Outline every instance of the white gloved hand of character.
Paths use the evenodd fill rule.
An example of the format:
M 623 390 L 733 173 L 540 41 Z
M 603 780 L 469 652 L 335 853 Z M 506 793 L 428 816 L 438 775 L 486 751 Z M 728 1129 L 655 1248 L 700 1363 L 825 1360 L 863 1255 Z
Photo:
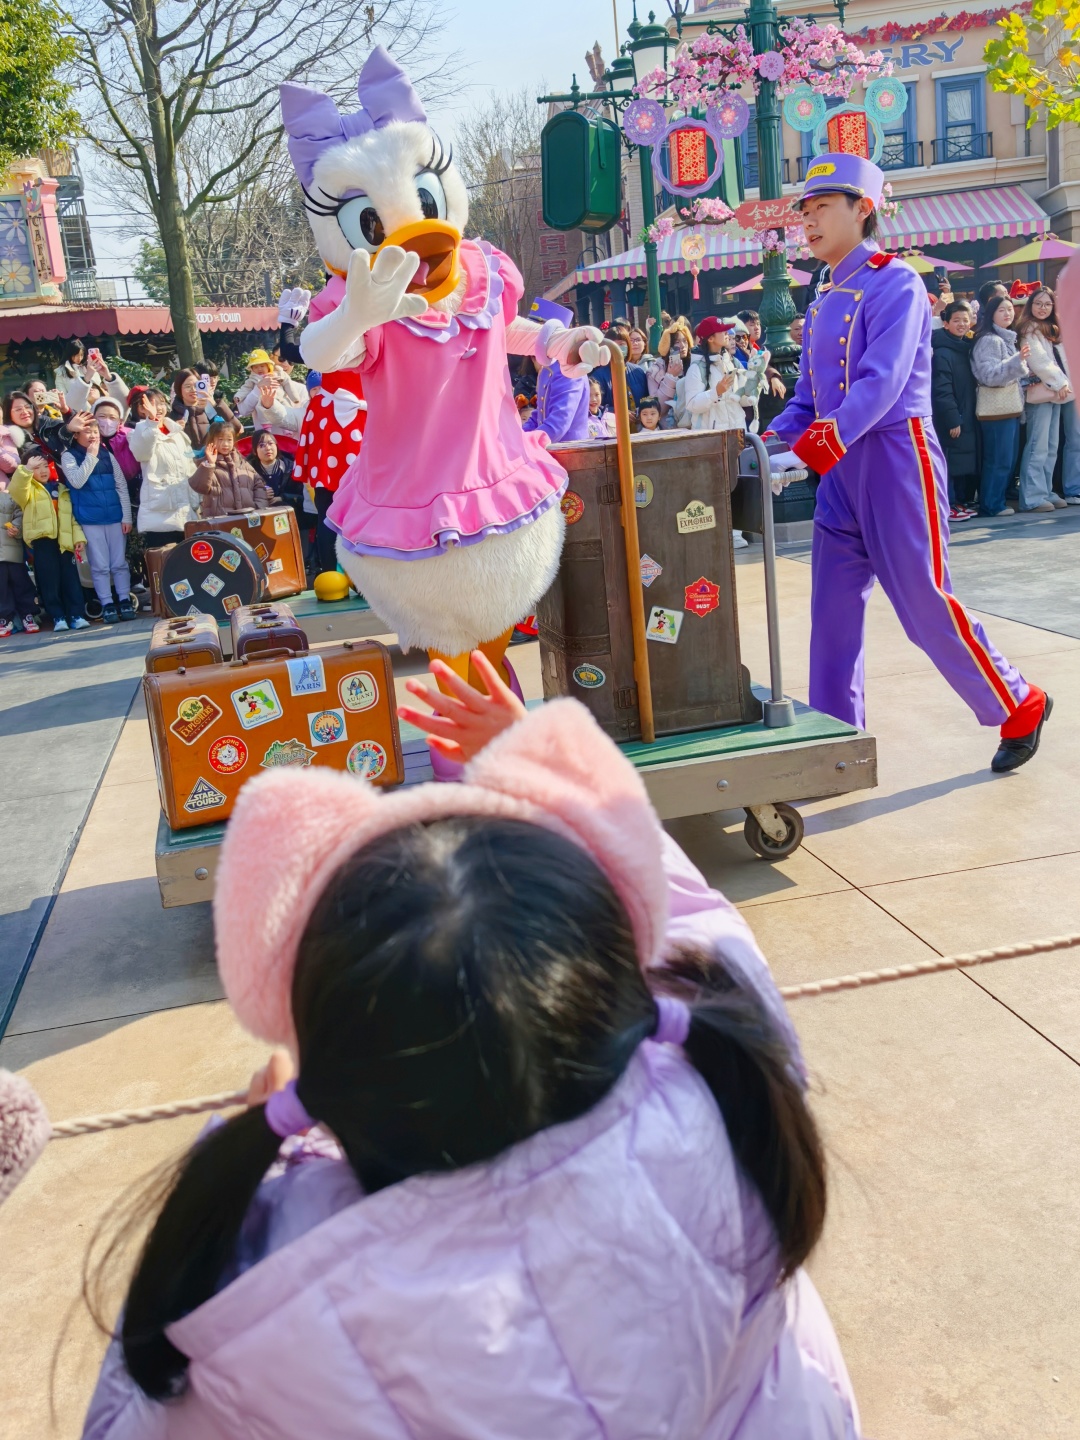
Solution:
M 564 376 L 568 378 L 581 378 L 587 375 L 597 366 L 610 364 L 610 352 L 599 329 L 591 326 L 581 326 L 570 329 L 550 321 L 548 326 L 544 327 L 543 340 L 549 363 L 558 362 Z
M 354 250 L 350 262 L 346 282 L 346 292 L 342 305 L 356 334 L 360 335 L 377 326 L 397 319 L 422 315 L 429 307 L 423 295 L 406 293 L 420 263 L 420 256 L 396 246 L 385 246 L 373 258 L 363 249 Z
M 299 287 L 285 289 L 279 298 L 278 321 L 279 325 L 297 326 L 307 315 L 313 293 L 308 289 Z

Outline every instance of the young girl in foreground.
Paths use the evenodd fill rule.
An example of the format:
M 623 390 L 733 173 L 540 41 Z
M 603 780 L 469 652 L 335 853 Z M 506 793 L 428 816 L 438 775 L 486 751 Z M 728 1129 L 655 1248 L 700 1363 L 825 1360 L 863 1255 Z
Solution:
M 826 1198 L 821 1146 L 805 1101 L 803 1064 L 780 998 L 746 925 L 663 832 L 637 774 L 576 701 L 558 699 L 527 715 L 478 652 L 486 697 L 433 664 L 446 696 L 409 682 L 437 713 L 402 710 L 448 758 L 469 761 L 463 782 L 388 792 L 328 771 L 275 771 L 244 788 L 223 844 L 215 904 L 219 963 L 228 998 L 247 1029 L 290 1050 L 297 1078 L 203 1137 L 184 1159 L 139 1262 L 83 1433 L 92 1440 L 314 1436 L 321 1440 L 700 1440 L 856 1440 L 858 1415 L 837 1342 L 822 1303 L 800 1267 L 821 1233 Z M 264 875 L 280 877 L 268 902 Z

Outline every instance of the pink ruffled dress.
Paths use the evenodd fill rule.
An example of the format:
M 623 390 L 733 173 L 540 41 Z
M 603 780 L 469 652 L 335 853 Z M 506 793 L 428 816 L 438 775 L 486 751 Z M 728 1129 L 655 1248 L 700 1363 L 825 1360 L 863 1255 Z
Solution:
M 558 503 L 569 481 L 565 471 L 545 449 L 541 432 L 522 432 L 507 366 L 506 327 L 514 318 L 525 286 L 510 258 L 483 242 L 464 241 L 459 252 L 467 283 L 462 306 L 454 316 L 436 310 L 376 327 L 365 335 L 367 350 L 358 367 L 369 409 L 363 447 L 344 477 L 326 520 L 353 554 L 400 560 L 431 558 L 455 546 L 466 546 L 529 524 Z

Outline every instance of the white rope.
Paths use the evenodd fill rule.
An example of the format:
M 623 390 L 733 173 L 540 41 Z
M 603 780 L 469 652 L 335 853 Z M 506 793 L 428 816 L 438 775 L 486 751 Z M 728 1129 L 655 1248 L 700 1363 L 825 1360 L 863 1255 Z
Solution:
M 998 961 L 1080 947 L 1080 934 L 1075 933 L 1037 941 L 927 960 L 906 965 L 824 979 L 780 988 L 780 994 L 787 1002 L 883 984 Z M 246 1089 L 136 1109 L 114 1112 L 64 1121 L 52 1126 L 52 1139 L 90 1134 L 167 1119 L 239 1107 L 246 1104 Z

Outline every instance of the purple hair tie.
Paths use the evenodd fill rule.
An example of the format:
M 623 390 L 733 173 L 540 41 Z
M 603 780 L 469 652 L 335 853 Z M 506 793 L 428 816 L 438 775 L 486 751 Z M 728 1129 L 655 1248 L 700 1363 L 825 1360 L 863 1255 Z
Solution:
M 678 998 L 665 995 L 655 997 L 657 1013 L 657 1027 L 651 1038 L 657 1043 L 668 1043 L 682 1046 L 688 1037 L 691 1021 L 691 1011 L 686 1002 Z
M 295 1080 L 290 1080 L 284 1087 L 271 1095 L 265 1105 L 265 1114 L 267 1123 L 272 1132 L 282 1138 L 301 1133 L 313 1127 L 316 1122 L 308 1113 L 297 1094 Z

